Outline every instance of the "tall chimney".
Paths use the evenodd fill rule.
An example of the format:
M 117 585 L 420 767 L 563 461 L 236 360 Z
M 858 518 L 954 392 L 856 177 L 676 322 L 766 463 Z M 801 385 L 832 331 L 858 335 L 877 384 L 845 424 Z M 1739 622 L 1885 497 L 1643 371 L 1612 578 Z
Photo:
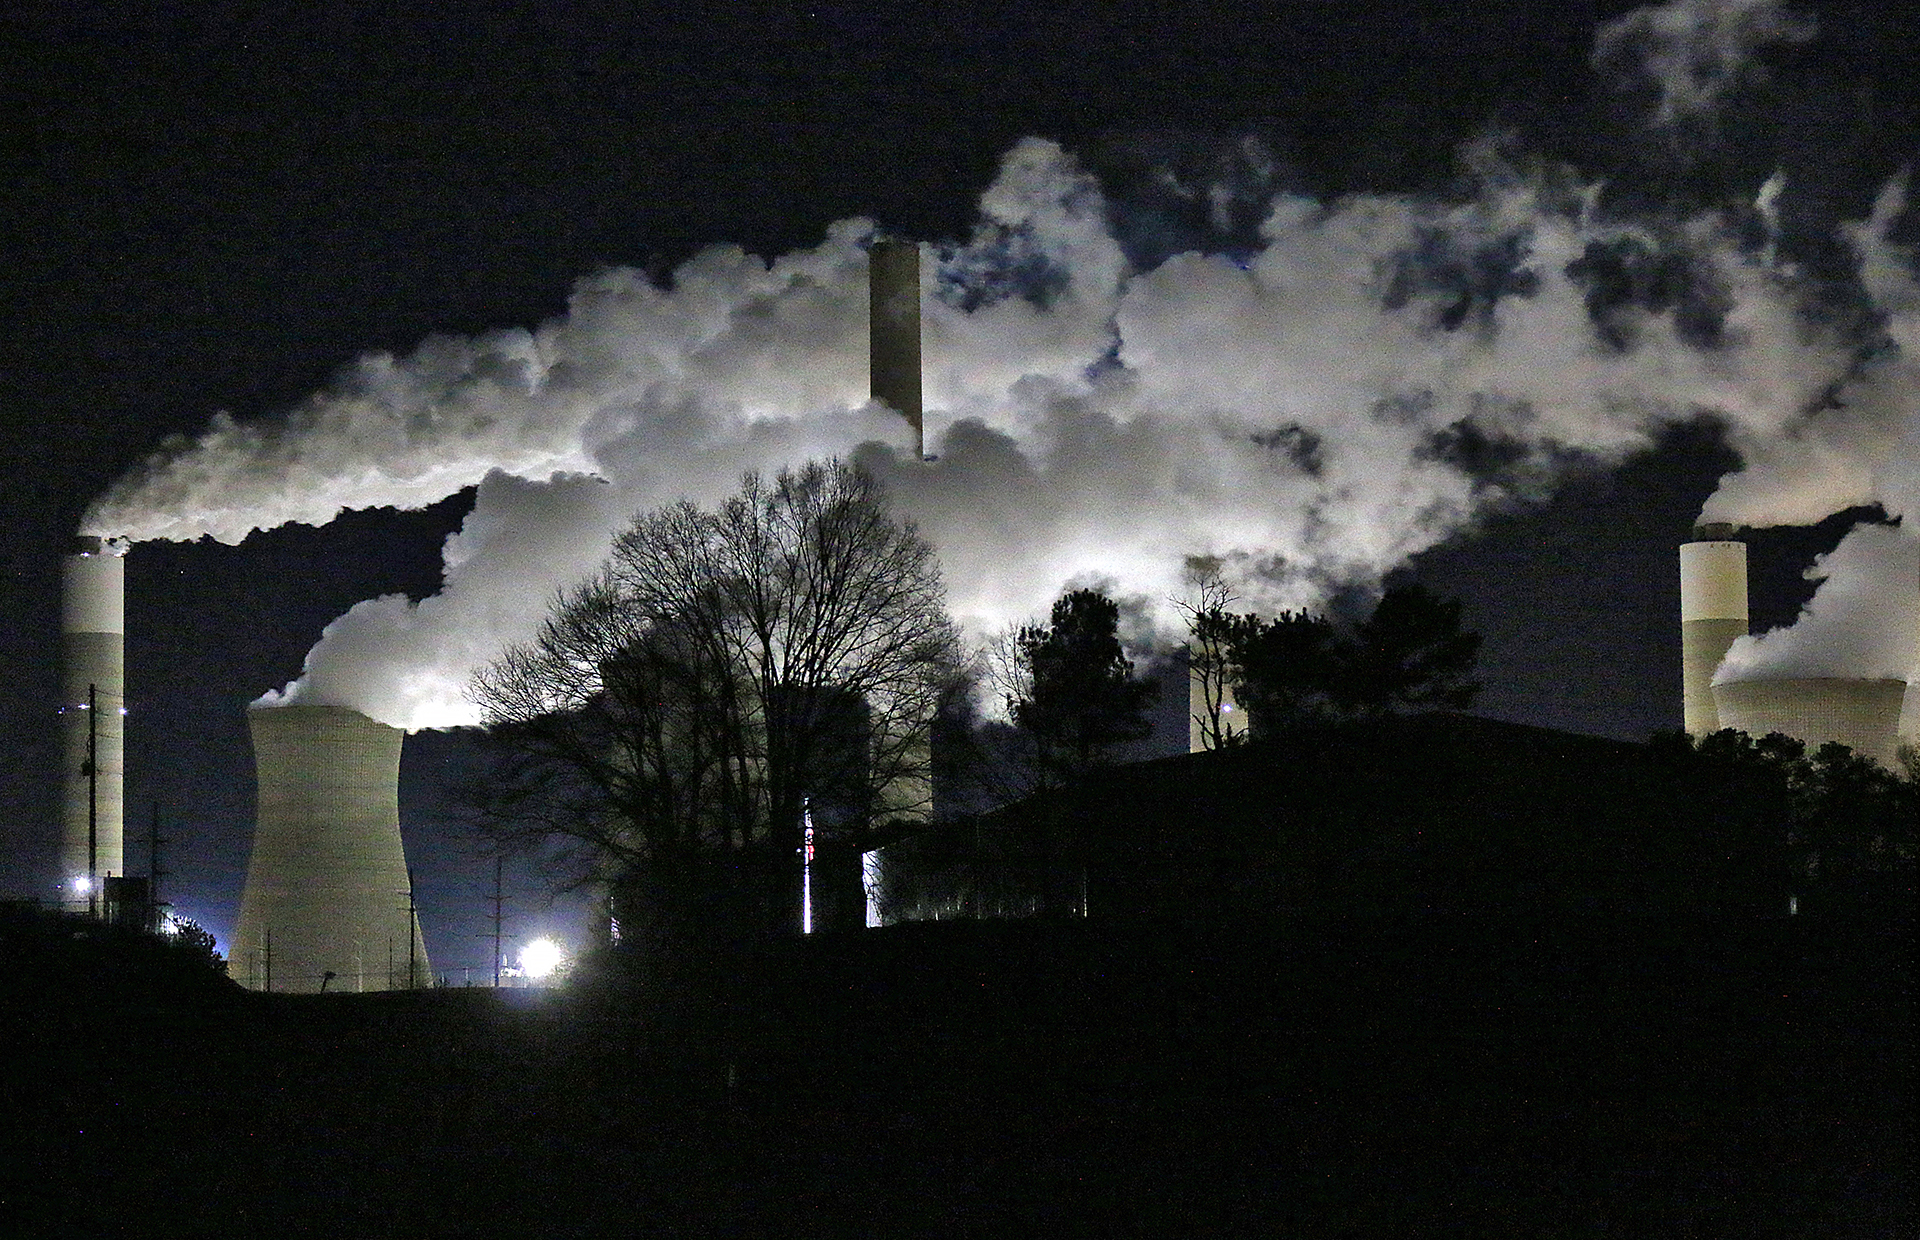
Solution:
M 249 988 L 299 993 L 400 989 L 429 985 L 432 975 L 412 905 L 411 885 L 398 822 L 398 775 L 403 733 L 339 706 L 295 706 L 253 708 L 248 715 L 258 781 L 256 829 L 238 923 L 229 955 L 229 973 Z
M 91 903 L 99 899 L 99 885 L 108 875 L 123 875 L 124 633 L 124 550 L 117 544 L 85 535 L 63 562 L 63 679 L 61 709 L 63 724 L 63 822 L 59 878 L 64 899 Z
M 916 458 L 924 458 L 919 246 L 911 240 L 877 239 L 870 249 L 870 379 L 872 399 L 886 404 L 905 417 L 911 427 Z
M 1712 688 L 1712 677 L 1736 638 L 1747 634 L 1749 625 L 1746 544 L 1738 539 L 1734 525 L 1706 524 L 1695 527 L 1692 540 L 1679 547 L 1684 729 L 1697 738 L 1721 729 Z

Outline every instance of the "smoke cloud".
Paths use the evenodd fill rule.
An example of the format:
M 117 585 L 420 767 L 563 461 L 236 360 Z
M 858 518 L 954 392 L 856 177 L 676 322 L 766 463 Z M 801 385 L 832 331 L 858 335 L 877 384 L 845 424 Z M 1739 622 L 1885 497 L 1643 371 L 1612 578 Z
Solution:
M 1673 0 L 1667 4 L 1641 8 L 1601 27 L 1596 36 L 1595 65 L 1619 72 L 1629 85 L 1639 79 L 1651 84 L 1659 100 L 1648 122 L 1655 128 L 1666 128 L 1713 116 L 1729 92 L 1757 72 L 1754 53 L 1771 44 L 1803 42 L 1814 37 L 1815 24 L 1792 14 L 1779 0 Z
M 463 688 L 474 669 L 535 630 L 555 591 L 587 574 L 631 515 L 683 497 L 710 505 L 737 487 L 740 474 L 837 454 L 872 468 L 940 552 L 956 618 L 978 635 L 1041 613 L 1066 584 L 1099 579 L 1124 596 L 1166 601 L 1190 556 L 1217 556 L 1251 608 L 1303 607 L 1360 588 L 1495 510 L 1543 498 L 1571 461 L 1618 463 L 1678 421 L 1715 417 L 1747 465 L 1710 502 L 1707 516 L 1749 524 L 1810 521 L 1867 501 L 1896 516 L 1918 511 L 1920 307 L 1911 258 L 1888 240 L 1907 203 L 1897 184 L 1850 234 L 1869 315 L 1841 321 L 1809 310 L 1815 288 L 1745 225 L 1776 221 L 1781 182 L 1753 187 L 1753 207 L 1677 218 L 1615 218 L 1572 173 L 1517 169 L 1488 144 L 1464 152 L 1469 188 L 1447 200 L 1361 193 L 1326 203 L 1284 192 L 1272 198 L 1251 254 L 1181 253 L 1139 270 L 1127 262 L 1100 185 L 1058 144 L 1027 138 L 1007 155 L 967 241 L 923 251 L 928 464 L 912 458 L 905 424 L 867 399 L 867 220 L 834 223 L 818 246 L 767 261 L 723 245 L 698 254 L 661 287 L 625 268 L 583 279 L 563 316 L 534 330 L 428 341 L 409 357 L 370 356 L 282 420 L 255 425 L 220 418 L 196 441 L 170 443 L 94 505 L 85 530 L 140 539 L 241 538 L 289 520 L 323 523 L 345 508 L 422 505 L 477 484 L 475 509 L 446 546 L 446 588 L 434 599 L 370 599 L 328 627 L 301 680 L 270 698 L 342 703 L 406 729 L 474 722 Z M 1801 37 L 1776 4 L 1727 1 L 1646 9 L 1601 33 L 1603 58 L 1637 57 L 1675 116 L 1710 106 L 1761 41 Z M 1853 538 L 1818 567 L 1829 588 L 1855 579 Z
M 1822 584 L 1792 626 L 1737 639 L 1716 674 L 1715 683 L 1756 679 L 1816 677 L 1908 679 L 1920 648 L 1920 541 L 1898 527 L 1862 523 L 1849 532 L 1831 552 L 1818 557 L 1805 576 Z

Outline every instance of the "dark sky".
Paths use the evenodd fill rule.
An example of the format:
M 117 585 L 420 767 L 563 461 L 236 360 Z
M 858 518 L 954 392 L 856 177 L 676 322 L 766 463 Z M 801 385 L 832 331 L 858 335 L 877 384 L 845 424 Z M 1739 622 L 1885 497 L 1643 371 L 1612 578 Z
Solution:
M 1750 194 L 1773 167 L 1790 170 L 1785 216 L 1815 260 L 1826 223 L 1863 215 L 1880 183 L 1914 155 L 1916 48 L 1908 22 L 1877 4 L 1805 4 L 1819 37 L 1769 52 L 1739 104 L 1679 149 L 1642 128 L 1647 103 L 1597 77 L 1590 64 L 1594 26 L 1631 5 L 1480 3 L 785 5 L 677 5 L 661 15 L 593 1 L 364 6 L 229 2 L 61 3 L 0 6 L 0 570 L 0 733 L 8 756 L 0 789 L 1 895 L 46 894 L 55 836 L 57 560 L 89 499 L 169 435 L 197 432 L 214 412 L 271 419 L 368 349 L 408 350 L 427 335 L 534 324 L 561 311 L 573 280 L 610 264 L 664 274 L 703 243 L 730 240 L 766 255 L 817 242 L 827 222 L 860 213 L 921 238 L 963 237 L 999 159 L 1022 135 L 1053 137 L 1100 177 L 1133 249 L 1234 248 L 1258 216 L 1222 230 L 1154 191 L 1156 169 L 1205 170 L 1254 137 L 1277 158 L 1264 189 L 1446 191 L 1461 142 L 1487 130 L 1608 181 L 1609 193 L 1681 209 Z M 172 899 L 224 935 L 237 904 L 253 793 L 241 713 L 245 702 L 293 677 L 322 626 L 361 598 L 437 588 L 439 540 L 465 515 L 459 496 L 419 514 L 376 512 L 254 536 L 241 546 L 148 544 L 129 557 L 129 843 L 156 800 L 171 840 Z M 1576 471 L 1549 504 L 1493 518 L 1480 534 L 1423 556 L 1417 575 L 1465 601 L 1469 622 L 1485 634 L 1486 714 L 1632 739 L 1679 723 L 1673 547 L 1730 458 L 1709 427 L 1696 427 L 1616 472 Z M 461 748 L 433 736 L 410 743 L 403 810 L 438 965 L 481 965 L 482 864 L 463 859 L 438 809 Z M 1806 590 L 1796 574 L 1845 527 L 1771 534 L 1755 546 L 1757 621 L 1788 618 Z M 528 930 L 540 916 L 529 879 L 518 906 Z

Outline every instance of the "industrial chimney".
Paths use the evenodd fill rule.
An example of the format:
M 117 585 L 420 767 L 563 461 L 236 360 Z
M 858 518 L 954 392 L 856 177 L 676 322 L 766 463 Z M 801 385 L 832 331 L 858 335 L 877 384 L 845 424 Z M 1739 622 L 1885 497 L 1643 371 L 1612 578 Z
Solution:
M 105 877 L 123 874 L 124 630 L 124 547 L 97 537 L 84 536 L 63 563 L 63 694 L 60 708 L 63 722 L 63 826 L 59 878 L 64 898 L 95 904 Z
M 229 972 L 249 988 L 299 993 L 401 989 L 428 985 L 432 975 L 412 904 L 411 887 L 398 821 L 398 776 L 403 733 L 344 707 L 298 705 L 252 709 L 248 715 L 259 783 L 256 828 L 238 924 L 229 956 Z
M 921 365 L 920 260 L 918 244 L 906 239 L 876 239 L 870 250 L 870 383 L 872 399 L 887 405 L 905 417 L 912 429 L 915 456 L 924 459 L 923 395 Z
M 1698 738 L 1722 728 L 1712 687 L 1712 677 L 1735 639 L 1748 633 L 1747 545 L 1736 538 L 1735 526 L 1724 524 L 1708 524 L 1695 527 L 1693 539 L 1679 547 L 1683 664 L 1683 718 L 1685 731 Z

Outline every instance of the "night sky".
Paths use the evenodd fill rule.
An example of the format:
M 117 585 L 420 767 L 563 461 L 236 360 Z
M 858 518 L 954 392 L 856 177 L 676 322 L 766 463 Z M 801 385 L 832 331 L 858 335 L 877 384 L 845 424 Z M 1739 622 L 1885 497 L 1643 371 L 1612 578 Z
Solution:
M 1481 135 L 1575 169 L 1656 215 L 1749 201 L 1772 171 L 1785 171 L 1781 240 L 1811 269 L 1833 262 L 1832 223 L 1865 217 L 1884 182 L 1915 157 L 1920 47 L 1894 5 L 1795 4 L 1818 33 L 1758 49 L 1723 107 L 1684 130 L 1650 131 L 1651 88 L 1594 68 L 1594 30 L 1633 5 L 1516 3 L 1100 4 L 677 6 L 661 17 L 607 2 L 328 6 L 232 2 L 87 4 L 67 1 L 0 8 L 0 514 L 0 592 L 1 896 L 50 896 L 56 829 L 58 562 L 89 501 L 171 435 L 197 433 L 215 412 L 271 420 L 373 349 L 409 353 L 424 337 L 535 325 L 562 312 L 574 280 L 612 266 L 663 279 L 703 245 L 728 240 L 767 256 L 818 243 L 829 222 L 859 214 L 931 241 L 965 237 L 1002 157 L 1024 136 L 1052 138 L 1100 180 L 1128 257 L 1147 263 L 1187 248 L 1234 255 L 1255 244 L 1265 199 L 1283 190 L 1329 200 L 1357 190 L 1445 195 L 1459 177 L 1461 145 Z M 243 706 L 294 677 L 323 626 L 363 598 L 438 589 L 441 541 L 467 515 L 470 491 L 418 512 L 371 511 L 255 535 L 241 545 L 143 543 L 128 557 L 128 856 L 141 858 L 149 806 L 158 803 L 167 844 L 168 898 L 224 937 L 237 910 L 253 796 Z M 1633 740 L 1679 724 L 1675 547 L 1734 456 L 1706 421 L 1615 467 L 1569 464 L 1547 497 L 1497 513 L 1412 564 L 1418 579 L 1464 600 L 1468 624 L 1485 635 L 1483 714 Z M 471 856 L 443 804 L 465 753 L 459 742 L 426 733 L 409 741 L 401 810 L 437 969 L 481 974 L 488 865 Z M 1809 592 L 1799 573 L 1848 528 L 1838 520 L 1758 535 L 1753 548 L 1756 626 L 1786 622 Z M 576 933 L 574 906 L 549 913 L 535 875 L 517 876 L 511 931 Z M 1213 178 L 1233 187 L 1224 211 L 1167 189 Z

